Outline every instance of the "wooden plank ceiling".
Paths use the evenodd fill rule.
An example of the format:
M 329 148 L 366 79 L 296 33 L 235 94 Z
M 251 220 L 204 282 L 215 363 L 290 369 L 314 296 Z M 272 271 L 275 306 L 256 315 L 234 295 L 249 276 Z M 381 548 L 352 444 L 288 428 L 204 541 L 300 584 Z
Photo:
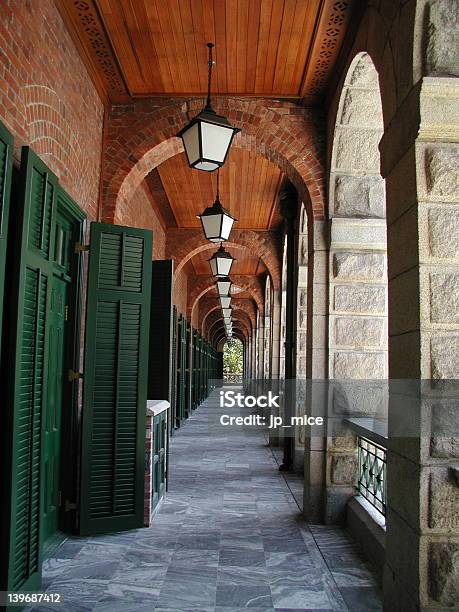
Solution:
M 313 102 L 321 98 L 338 55 L 355 0 L 55 0 L 77 42 L 84 50 L 83 56 L 98 85 L 111 102 L 122 102 L 130 98 L 164 95 L 203 95 L 207 86 L 207 50 L 205 44 L 210 41 L 216 44 L 213 90 L 220 94 L 294 98 L 301 98 Z
M 245 149 L 232 148 L 225 164 L 220 173 L 220 199 L 223 206 L 228 209 L 237 220 L 234 227 L 240 229 L 268 230 L 278 227 L 281 220 L 277 206 L 278 194 L 282 177 L 282 173 L 279 168 L 267 159 Z M 200 228 L 200 221 L 195 217 L 214 202 L 216 193 L 216 173 L 206 173 L 190 169 L 187 163 L 185 153 L 181 153 L 161 164 L 157 169 L 178 227 L 187 228 Z

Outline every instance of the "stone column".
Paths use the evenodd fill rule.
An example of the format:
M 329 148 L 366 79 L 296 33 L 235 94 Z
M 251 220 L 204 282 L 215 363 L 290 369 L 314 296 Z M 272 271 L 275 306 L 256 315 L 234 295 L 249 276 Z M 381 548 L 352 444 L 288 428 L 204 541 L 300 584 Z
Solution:
M 258 320 L 258 348 L 257 346 L 258 354 L 258 363 L 257 376 L 261 381 L 264 377 L 264 316 L 260 313 Z
M 288 425 L 295 412 L 296 401 L 294 383 L 296 376 L 296 310 L 297 298 L 296 294 L 297 288 L 297 249 L 296 230 L 298 211 L 298 194 L 293 185 L 289 183 L 281 193 L 280 199 L 281 207 L 281 214 L 285 220 L 286 225 L 287 245 L 286 286 L 286 314 L 285 337 L 285 377 L 286 381 L 284 399 L 284 423 Z M 289 434 L 284 436 L 284 451 L 283 462 L 279 468 L 283 471 L 289 470 L 293 467 L 294 445 L 294 431 L 285 429 L 285 433 Z
M 308 223 L 308 263 L 307 294 L 301 293 L 300 303 L 306 308 L 307 318 L 307 348 L 306 371 L 309 382 L 306 409 L 307 414 L 319 416 L 323 414 L 327 399 L 323 397 L 324 386 L 313 382 L 325 380 L 328 376 L 328 222 L 316 221 Z M 312 522 L 321 523 L 324 519 L 324 492 L 325 488 L 326 440 L 308 427 L 305 432 L 304 481 L 304 514 L 306 519 Z
M 296 343 L 297 347 L 296 366 L 297 389 L 296 400 L 296 415 L 300 417 L 306 413 L 307 399 L 306 395 L 307 357 L 307 301 L 308 271 L 307 267 L 308 261 L 308 227 L 306 211 L 303 204 L 299 215 L 298 232 L 298 244 L 297 263 L 298 267 L 297 278 L 297 307 L 296 330 Z M 303 473 L 304 469 L 305 439 L 305 427 L 296 425 L 295 430 L 294 445 L 293 468 L 296 473 Z
M 388 201 L 389 311 L 389 368 L 392 379 L 425 379 L 425 384 L 412 394 L 411 422 L 419 428 L 417 437 L 391 438 L 388 459 L 387 547 L 384 580 L 385 610 L 413 610 L 456 609 L 459 599 L 459 486 L 457 476 L 459 452 L 457 381 L 450 401 L 440 401 L 440 396 L 448 388 L 438 382 L 442 379 L 459 379 L 459 78 L 435 78 L 427 76 L 413 89 L 384 134 L 381 149 Z M 433 73 L 458 73 L 457 42 L 457 2 L 429 2 L 425 65 Z M 398 425 L 397 395 L 391 393 L 389 407 L 389 431 Z
M 278 379 L 280 374 L 280 336 L 281 332 L 280 328 L 281 308 L 281 290 L 273 290 L 272 328 L 271 370 L 271 375 L 273 379 Z
M 328 419 L 326 474 L 325 522 L 336 523 L 345 521 L 346 504 L 355 493 L 358 469 L 357 458 L 357 441 L 351 430 L 343 424 L 343 418 L 357 416 L 385 418 L 387 414 L 386 405 L 386 384 L 377 385 L 374 380 L 387 378 L 387 285 L 386 262 L 386 223 L 384 219 L 367 219 L 333 218 L 331 222 L 329 264 L 330 293 L 329 304 L 329 377 L 343 382 L 334 384 L 330 390 Z M 362 182 L 369 179 L 362 177 Z

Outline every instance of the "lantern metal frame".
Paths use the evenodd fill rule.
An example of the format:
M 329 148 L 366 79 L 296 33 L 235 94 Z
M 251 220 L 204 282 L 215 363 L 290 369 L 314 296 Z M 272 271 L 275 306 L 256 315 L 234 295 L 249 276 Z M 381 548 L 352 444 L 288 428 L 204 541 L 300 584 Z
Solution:
M 235 260 L 230 253 L 225 250 L 222 243 L 219 248 L 212 256 L 208 261 L 213 275 L 220 278 L 221 277 L 229 276 L 231 268 Z M 227 262 L 230 261 L 229 265 L 226 271 L 219 271 L 219 267 L 225 264 L 219 263 L 219 259 Z
M 231 279 L 228 277 L 222 277 L 217 280 L 216 284 L 218 293 L 220 297 L 230 297 L 230 294 L 232 283 Z M 223 285 L 228 285 L 228 287 L 226 291 L 223 289 L 225 288 L 220 286 Z
M 202 229 L 207 240 L 214 243 L 220 243 L 225 241 L 229 238 L 234 222 L 238 220 L 231 215 L 231 214 L 227 209 L 223 207 L 220 201 L 219 180 L 220 174 L 218 170 L 217 175 L 216 198 L 212 206 L 206 208 L 201 214 L 196 216 L 201 220 Z M 216 217 L 220 215 L 220 218 L 217 231 L 213 234 L 209 235 L 208 231 L 207 231 L 204 219 L 207 217 Z M 230 224 L 226 234 L 223 231 L 225 217 L 230 220 Z
M 207 46 L 209 50 L 208 57 L 208 72 L 207 95 L 206 106 L 176 135 L 182 139 L 189 166 L 194 169 L 208 172 L 212 172 L 224 165 L 230 149 L 234 136 L 241 130 L 231 124 L 226 117 L 217 114 L 212 107 L 211 100 L 211 88 L 212 70 L 214 62 L 213 59 L 213 52 L 214 44 L 209 42 Z M 202 124 L 204 123 L 233 131 L 232 132 L 222 161 L 203 157 L 203 143 Z M 198 135 L 197 133 L 198 142 L 199 155 L 195 162 L 190 162 L 190 158 L 186 144 L 184 134 L 190 130 L 197 124 Z M 204 163 L 213 164 L 214 168 L 198 168 L 197 165 Z

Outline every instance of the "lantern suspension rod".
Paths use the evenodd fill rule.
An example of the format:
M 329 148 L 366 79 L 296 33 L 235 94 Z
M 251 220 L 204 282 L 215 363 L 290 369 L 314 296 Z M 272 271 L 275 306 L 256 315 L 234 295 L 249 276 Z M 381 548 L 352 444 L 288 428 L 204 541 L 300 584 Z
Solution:
M 207 46 L 209 50 L 208 69 L 208 86 L 207 97 L 206 108 L 210 108 L 211 106 L 211 88 L 212 68 L 214 63 L 213 58 L 213 52 L 214 44 L 209 42 Z

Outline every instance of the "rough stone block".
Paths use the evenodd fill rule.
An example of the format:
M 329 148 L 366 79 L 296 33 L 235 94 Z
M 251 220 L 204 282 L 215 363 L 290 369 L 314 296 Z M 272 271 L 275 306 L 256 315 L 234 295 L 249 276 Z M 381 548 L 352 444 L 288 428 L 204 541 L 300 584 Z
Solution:
M 376 173 L 380 172 L 380 159 L 378 146 L 381 138 L 381 130 L 373 128 L 364 128 L 349 130 L 345 128 L 337 129 L 337 135 L 336 154 L 335 165 L 336 169 L 345 169 L 351 171 L 364 171 L 370 173 Z
M 333 257 L 333 273 L 335 278 L 343 280 L 359 280 L 364 281 L 366 280 L 383 281 L 385 277 L 385 255 L 378 253 L 335 253 Z
M 383 336 L 384 328 L 384 320 L 378 319 L 356 318 L 358 319 L 344 318 L 339 317 L 335 321 L 335 341 L 337 345 L 344 346 L 377 348 L 384 346 L 384 340 Z
M 355 483 L 357 479 L 358 469 L 358 461 L 356 455 L 337 454 L 332 456 L 331 469 L 331 480 L 333 484 L 347 485 L 351 485 Z
M 454 608 L 459 600 L 459 542 L 435 542 L 431 543 L 429 553 L 429 594 L 432 599 L 443 606 Z
M 377 286 L 353 285 L 337 285 L 334 289 L 334 307 L 335 311 L 363 314 L 385 314 L 386 310 L 386 291 L 385 287 Z
M 427 193 L 431 197 L 435 198 L 437 197 L 449 201 L 455 201 L 459 200 L 459 149 L 456 147 L 433 147 L 426 150 L 425 157 L 425 166 Z
M 443 274 L 435 273 L 430 275 L 431 320 L 437 323 L 459 323 L 459 273 L 447 273 Z
M 366 90 L 348 88 L 345 95 L 342 109 L 341 124 L 345 125 L 362 127 L 379 128 L 382 136 L 383 126 L 383 118 L 380 95 L 378 89 Z
M 459 335 L 450 334 L 447 336 L 439 336 L 431 338 L 431 366 L 432 378 L 437 379 L 459 379 Z
M 447 469 L 434 471 L 430 476 L 429 499 L 429 527 L 435 529 L 440 529 L 444 531 L 456 531 L 459 527 L 459 488 L 453 476 L 449 474 Z
M 433 0 L 429 4 L 427 35 L 427 43 L 425 53 L 425 61 L 427 74 L 436 75 L 452 75 L 459 76 L 459 0 Z
M 380 419 L 384 419 L 387 415 L 387 409 L 388 397 L 387 384 L 359 383 L 351 382 L 347 384 L 339 383 L 333 383 L 332 410 L 332 414 L 346 416 L 369 416 Z
M 378 81 L 378 75 L 371 59 L 367 53 L 362 53 L 353 69 L 351 78 L 349 82 L 349 85 L 358 87 L 377 88 L 379 84 Z
M 386 354 L 370 352 L 366 353 L 362 352 L 337 352 L 334 356 L 334 370 L 333 377 L 337 379 L 381 379 L 385 377 L 386 373 Z
M 459 458 L 459 412 L 456 400 L 444 400 L 438 405 L 433 405 L 432 410 L 431 435 L 431 456 L 439 458 Z
M 430 254 L 435 257 L 459 260 L 459 214 L 452 211 L 448 211 L 430 210 L 428 218 L 428 233 Z
M 337 217 L 353 217 L 362 218 L 366 217 L 375 218 L 385 218 L 385 184 L 383 179 L 378 176 L 366 176 L 362 177 L 348 176 L 336 176 L 335 189 L 334 212 Z

